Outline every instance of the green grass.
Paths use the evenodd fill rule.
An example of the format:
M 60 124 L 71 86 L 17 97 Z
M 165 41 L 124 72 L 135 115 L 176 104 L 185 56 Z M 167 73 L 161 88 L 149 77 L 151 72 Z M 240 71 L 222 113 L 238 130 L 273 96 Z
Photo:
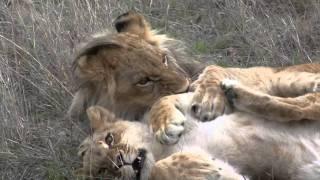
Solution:
M 205 41 L 198 41 L 194 43 L 193 49 L 198 53 L 207 53 L 209 52 L 209 48 Z

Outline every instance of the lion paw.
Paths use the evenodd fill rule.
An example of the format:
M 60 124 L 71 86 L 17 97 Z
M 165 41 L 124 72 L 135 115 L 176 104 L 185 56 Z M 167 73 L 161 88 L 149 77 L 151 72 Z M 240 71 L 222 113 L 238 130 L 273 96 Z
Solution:
M 158 161 L 153 168 L 151 174 L 151 179 L 158 180 L 166 179 L 189 180 L 199 179 L 208 180 L 249 180 L 244 176 L 243 176 L 236 171 L 232 166 L 225 162 L 217 159 L 212 160 L 210 157 L 205 154 L 201 153 L 183 152 L 177 152 L 166 158 Z
M 181 95 L 174 95 L 163 98 L 159 101 L 155 103 L 150 111 L 150 117 L 149 115 L 150 124 L 155 134 L 156 138 L 160 143 L 165 144 L 174 144 L 178 142 L 181 136 L 185 130 L 185 123 L 186 119 L 185 115 L 187 102 L 183 102 L 187 99 L 191 99 L 189 94 L 184 95 L 180 94 Z
M 165 124 L 164 128 L 160 128 L 155 134 L 158 141 L 163 144 L 174 144 L 178 142 L 185 129 L 184 127 L 184 123 L 186 120 L 185 116 L 178 110 L 172 115 L 172 116 L 169 120 L 168 118 L 166 125 Z
M 215 84 L 210 84 L 203 86 L 199 86 L 199 87 L 195 92 L 191 105 L 190 112 L 191 115 L 199 120 L 204 122 L 212 120 L 224 114 L 225 114 L 229 113 L 231 109 L 225 96 L 224 97 L 224 93 L 222 90 L 219 86 L 219 83 Z
M 311 73 L 301 73 L 297 75 L 297 80 L 294 81 L 289 83 L 289 84 L 291 88 L 290 90 L 294 91 L 296 95 L 303 95 L 307 93 L 311 93 L 320 92 L 320 76 L 319 74 Z
M 215 173 L 210 174 L 210 178 L 207 179 L 227 180 L 248 180 L 249 178 L 244 176 L 240 174 L 229 164 L 225 162 L 218 159 L 214 159 L 213 162 L 214 167 L 215 165 Z
M 226 79 L 221 82 L 221 89 L 223 90 L 226 97 L 228 101 L 231 105 L 233 105 L 233 101 L 237 98 L 237 94 L 235 90 L 235 86 L 236 88 L 240 83 L 236 80 L 228 79 Z
M 231 79 L 224 79 L 221 83 L 221 87 L 223 90 L 227 90 L 230 89 L 239 84 L 239 81 Z

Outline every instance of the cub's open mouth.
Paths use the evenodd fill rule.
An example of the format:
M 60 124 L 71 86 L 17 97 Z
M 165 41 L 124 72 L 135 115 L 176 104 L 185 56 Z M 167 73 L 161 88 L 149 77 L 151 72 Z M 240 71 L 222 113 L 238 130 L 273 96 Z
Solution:
M 142 168 L 143 168 L 146 156 L 147 151 L 144 149 L 138 149 L 138 154 L 137 156 L 132 163 L 125 162 L 122 154 L 120 152 L 119 157 L 119 162 L 122 162 L 117 165 L 117 169 L 119 169 L 124 166 L 129 165 L 131 165 L 132 169 L 134 170 L 135 176 L 136 177 L 135 180 L 140 180 L 141 172 Z
M 133 168 L 136 174 L 136 180 L 140 180 L 141 172 L 142 169 L 145 161 L 147 151 L 144 149 L 138 149 L 138 155 L 135 160 L 134 160 L 132 164 L 132 168 Z

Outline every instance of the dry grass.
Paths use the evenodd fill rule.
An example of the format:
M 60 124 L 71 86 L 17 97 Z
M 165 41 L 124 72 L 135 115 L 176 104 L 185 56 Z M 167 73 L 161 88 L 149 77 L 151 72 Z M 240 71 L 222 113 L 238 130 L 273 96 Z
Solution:
M 80 164 L 79 160 L 76 156 L 77 146 L 84 136 L 78 122 L 71 122 L 63 118 L 72 98 L 73 87 L 70 72 L 70 62 L 75 46 L 92 33 L 111 27 L 112 20 L 121 13 L 130 9 L 134 9 L 146 15 L 154 26 L 176 38 L 184 40 L 195 56 L 210 63 L 214 62 L 224 66 L 281 65 L 308 62 L 320 56 L 320 5 L 318 0 L 197 0 L 195 4 L 192 0 L 172 0 L 162 1 L 142 0 L 138 1 L 128 0 L 93 1 L 89 0 L 1 0 L 0 5 L 0 133 L 0 179 L 72 179 L 72 170 Z

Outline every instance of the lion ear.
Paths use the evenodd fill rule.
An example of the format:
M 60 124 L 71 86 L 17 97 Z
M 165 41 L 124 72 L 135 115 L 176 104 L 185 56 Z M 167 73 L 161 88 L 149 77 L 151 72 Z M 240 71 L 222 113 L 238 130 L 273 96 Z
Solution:
M 156 46 L 169 39 L 164 35 L 159 35 L 153 30 L 152 29 L 149 23 L 144 17 L 144 16 L 138 13 L 133 11 L 129 11 L 129 12 L 123 14 L 117 17 L 115 21 L 114 20 L 114 25 L 118 33 L 129 33 L 137 35 L 141 38 L 143 39 L 150 44 Z
M 103 78 L 103 73 L 106 71 L 102 65 L 101 61 L 94 59 L 91 60 L 87 55 L 82 55 L 84 56 L 79 57 L 74 65 L 74 73 L 78 78 L 86 80 L 94 80 L 101 81 Z
M 117 59 L 111 55 L 108 55 L 109 53 L 117 50 L 123 47 L 120 44 L 111 40 L 107 37 L 101 36 L 102 37 L 97 37 L 93 39 L 88 43 L 83 46 L 78 51 L 73 62 L 73 69 L 74 73 L 78 78 L 86 80 L 90 79 L 91 80 L 95 80 L 100 81 L 107 77 L 106 73 L 111 69 L 115 67 L 117 62 Z
M 138 35 L 142 37 L 149 31 L 151 31 L 150 25 L 149 24 L 142 15 L 138 13 L 133 11 L 129 11 L 117 17 L 115 21 L 114 20 L 114 25 L 118 33 L 119 32 L 120 33 L 127 32 Z
M 100 106 L 92 106 L 87 109 L 87 114 L 90 121 L 90 125 L 91 127 L 94 131 L 100 129 L 100 128 L 104 128 L 108 123 L 111 123 L 116 121 L 115 115 L 111 112 L 104 108 Z

